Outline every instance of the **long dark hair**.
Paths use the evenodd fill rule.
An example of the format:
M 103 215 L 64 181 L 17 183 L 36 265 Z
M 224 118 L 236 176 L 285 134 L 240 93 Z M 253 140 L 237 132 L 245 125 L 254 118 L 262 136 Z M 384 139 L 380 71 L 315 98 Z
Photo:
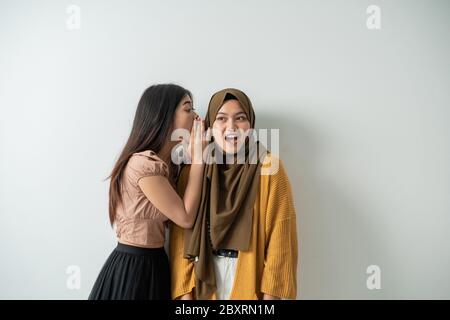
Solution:
M 151 150 L 158 153 L 170 136 L 176 108 L 183 98 L 187 95 L 192 98 L 192 94 L 186 89 L 180 86 L 173 84 L 160 84 L 153 85 L 146 89 L 139 101 L 135 115 L 131 132 L 126 144 L 115 165 L 110 176 L 109 203 L 109 217 L 111 225 L 113 225 L 116 217 L 116 210 L 122 199 L 121 189 L 123 174 L 127 164 L 133 153 Z

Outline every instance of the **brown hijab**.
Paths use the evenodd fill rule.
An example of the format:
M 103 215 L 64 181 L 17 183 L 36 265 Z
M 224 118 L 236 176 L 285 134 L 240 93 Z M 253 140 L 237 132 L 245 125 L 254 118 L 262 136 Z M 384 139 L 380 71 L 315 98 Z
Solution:
M 245 163 L 235 164 L 220 164 L 220 161 L 207 162 L 204 172 L 202 192 L 198 214 L 193 228 L 185 231 L 185 258 L 196 261 L 194 267 L 196 278 L 196 294 L 198 299 L 208 299 L 216 290 L 216 282 L 213 261 L 213 249 L 232 249 L 242 251 L 248 250 L 251 236 L 253 207 L 260 180 L 261 160 L 258 156 L 266 151 L 252 135 L 245 139 Z M 226 100 L 233 99 L 238 100 L 253 128 L 255 124 L 255 114 L 250 99 L 240 90 L 228 88 L 215 93 L 210 100 L 207 114 L 205 118 L 205 129 L 212 127 L 218 112 Z M 216 146 L 214 151 L 209 153 L 208 159 L 223 156 Z

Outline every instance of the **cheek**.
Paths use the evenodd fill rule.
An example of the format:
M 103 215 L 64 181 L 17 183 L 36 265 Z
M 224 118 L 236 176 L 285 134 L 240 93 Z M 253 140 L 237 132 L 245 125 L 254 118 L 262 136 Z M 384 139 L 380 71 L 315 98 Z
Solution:
M 216 122 L 216 120 L 213 124 L 212 128 L 213 130 L 212 132 L 215 139 L 216 140 L 220 140 L 224 139 L 223 136 L 225 128 L 224 126 L 219 123 Z
M 190 131 L 192 127 L 193 123 L 193 116 L 185 112 L 181 113 L 177 113 L 175 117 L 175 128 L 180 128 L 185 129 Z
M 194 117 L 189 115 L 190 116 L 185 117 L 184 124 L 184 128 L 190 131 L 192 130 L 193 123 Z
M 245 131 L 249 130 L 251 126 L 250 127 L 250 123 L 251 122 L 247 121 L 239 124 L 238 125 L 237 127 L 242 130 Z

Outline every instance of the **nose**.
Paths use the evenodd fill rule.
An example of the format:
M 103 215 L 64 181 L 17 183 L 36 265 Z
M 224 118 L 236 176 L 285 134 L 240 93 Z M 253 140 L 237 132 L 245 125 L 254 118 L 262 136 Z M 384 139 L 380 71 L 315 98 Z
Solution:
M 195 111 L 193 114 L 194 119 L 197 119 L 199 116 Z
M 234 119 L 230 118 L 228 122 L 227 123 L 227 129 L 229 129 L 233 131 L 235 131 L 236 127 Z

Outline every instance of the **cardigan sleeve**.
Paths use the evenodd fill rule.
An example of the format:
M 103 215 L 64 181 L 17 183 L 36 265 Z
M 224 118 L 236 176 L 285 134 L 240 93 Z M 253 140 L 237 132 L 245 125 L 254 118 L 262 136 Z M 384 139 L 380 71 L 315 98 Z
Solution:
M 264 266 L 261 283 L 261 292 L 269 294 L 277 297 L 289 299 L 296 299 L 297 291 L 297 271 L 298 249 L 296 219 L 295 211 L 291 188 L 284 166 L 280 159 L 276 159 L 279 161 L 279 168 L 277 172 L 269 177 L 267 196 L 266 219 L 266 238 Z
M 173 223 L 170 224 L 169 243 L 169 258 L 171 274 L 171 294 L 173 299 L 178 299 L 179 297 L 192 291 L 195 285 L 194 270 L 194 263 L 184 258 L 184 230 Z M 177 187 L 178 193 L 183 197 L 189 175 L 189 167 L 184 167 L 181 172 Z

